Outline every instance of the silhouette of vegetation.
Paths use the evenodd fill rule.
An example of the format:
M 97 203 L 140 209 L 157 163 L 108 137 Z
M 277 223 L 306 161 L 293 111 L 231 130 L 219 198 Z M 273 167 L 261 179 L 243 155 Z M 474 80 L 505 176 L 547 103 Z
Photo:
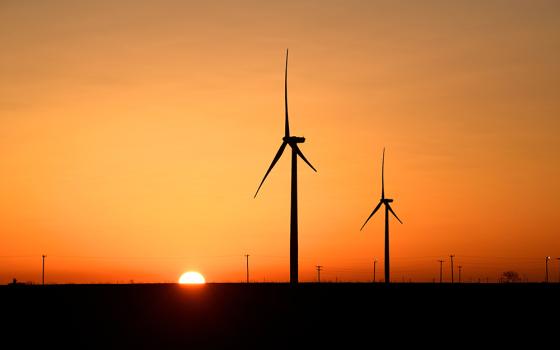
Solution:
M 511 283 L 520 282 L 521 280 L 521 279 L 518 273 L 514 271 L 507 271 L 502 274 L 502 281 L 505 283 Z

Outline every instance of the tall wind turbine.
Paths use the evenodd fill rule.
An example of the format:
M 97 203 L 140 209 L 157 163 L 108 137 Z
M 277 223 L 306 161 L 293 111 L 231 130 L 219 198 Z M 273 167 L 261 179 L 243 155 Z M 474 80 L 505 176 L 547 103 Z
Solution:
M 381 205 L 385 205 L 385 259 L 384 263 L 385 281 L 386 283 L 390 283 L 390 269 L 389 246 L 389 211 L 402 225 L 402 222 L 395 213 L 391 207 L 390 204 L 394 199 L 385 198 L 384 185 L 384 160 L 385 148 L 383 149 L 382 168 L 382 186 L 381 197 L 380 201 L 363 225 L 360 230 L 361 231 L 374 214 L 377 212 Z
M 291 147 L 292 151 L 291 174 L 291 204 L 290 227 L 290 283 L 294 284 L 298 284 L 298 218 L 297 195 L 297 157 L 299 157 L 316 172 L 317 171 L 306 158 L 298 146 L 299 143 L 305 143 L 305 137 L 290 136 L 288 109 L 287 86 L 288 51 L 288 50 L 286 52 L 285 79 L 285 134 L 282 140 L 282 143 L 271 164 L 264 176 L 254 196 L 255 199 L 260 189 L 270 172 L 282 155 L 287 145 Z

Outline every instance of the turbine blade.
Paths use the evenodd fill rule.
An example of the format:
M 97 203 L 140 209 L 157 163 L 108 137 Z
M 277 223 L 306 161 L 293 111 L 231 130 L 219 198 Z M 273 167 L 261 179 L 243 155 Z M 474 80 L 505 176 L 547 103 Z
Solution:
M 290 135 L 289 127 L 288 108 L 287 84 L 287 80 L 288 60 L 288 48 L 286 51 L 286 56 L 285 75 L 285 137 L 289 137 Z
M 378 205 L 377 205 L 373 211 L 367 219 L 363 225 L 360 229 L 360 231 L 362 230 L 367 223 L 371 218 L 378 210 L 382 204 L 384 202 L 380 201 Z
M 384 162 L 385 148 L 383 149 L 382 164 L 382 193 L 381 197 L 382 199 L 386 198 L 384 196 Z
M 297 145 L 298 144 L 295 144 L 291 147 L 294 147 L 296 152 L 307 164 L 308 165 L 316 172 L 318 171 L 312 166 L 312 165 L 306 158 L 302 152 Z
M 275 156 L 263 179 L 262 180 L 254 196 L 255 199 L 259 191 L 265 180 L 271 171 L 274 166 L 280 158 L 287 144 L 286 142 L 283 142 Z
M 391 207 L 390 205 L 387 205 L 389 210 L 402 225 L 403 223 L 398 217 Z

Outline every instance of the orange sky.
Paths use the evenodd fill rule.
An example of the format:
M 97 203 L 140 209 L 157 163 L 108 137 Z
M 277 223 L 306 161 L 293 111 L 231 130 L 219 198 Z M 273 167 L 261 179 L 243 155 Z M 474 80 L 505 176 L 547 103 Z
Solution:
M 383 245 L 383 219 L 377 215 L 362 232 L 358 230 L 379 199 L 381 151 L 386 146 L 386 190 L 405 225 L 391 221 L 392 278 L 430 281 L 440 273 L 436 260 L 455 253 L 465 279 L 494 278 L 509 268 L 532 280 L 543 280 L 545 255 L 560 256 L 558 213 L 560 209 L 560 137 L 560 4 L 556 1 L 488 1 L 396 3 L 392 1 L 331 1 L 295 2 L 225 1 L 204 3 L 181 1 L 2 1 L 0 11 L 0 284 L 12 279 L 39 282 L 42 252 L 47 254 L 47 282 L 176 281 L 184 270 L 200 270 L 209 282 L 244 280 L 244 253 L 250 253 L 252 280 L 289 280 L 289 154 L 284 155 L 255 200 L 253 195 L 283 136 L 283 69 L 285 48 L 290 47 L 289 96 L 292 134 L 308 138 L 301 148 L 319 172 L 315 174 L 301 162 L 299 174 L 300 280 L 314 280 L 316 263 L 324 266 L 322 280 L 370 280 L 374 256 L 380 261 L 377 272 L 382 277 Z M 558 278 L 558 260 L 551 262 L 551 278 Z

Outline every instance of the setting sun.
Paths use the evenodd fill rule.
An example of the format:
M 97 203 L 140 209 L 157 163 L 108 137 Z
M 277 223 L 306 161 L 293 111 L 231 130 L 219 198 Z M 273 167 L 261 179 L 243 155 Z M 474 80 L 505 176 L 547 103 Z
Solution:
M 179 279 L 179 284 L 205 284 L 206 282 L 204 276 L 198 272 L 194 272 L 190 271 L 192 272 L 187 272 L 183 273 Z

